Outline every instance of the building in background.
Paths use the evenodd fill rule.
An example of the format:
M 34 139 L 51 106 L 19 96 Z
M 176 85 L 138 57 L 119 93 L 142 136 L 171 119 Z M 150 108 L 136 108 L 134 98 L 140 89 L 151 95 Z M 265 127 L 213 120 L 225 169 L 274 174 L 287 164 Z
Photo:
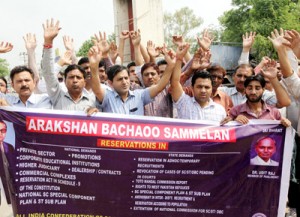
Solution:
M 115 27 L 116 41 L 118 44 L 120 33 L 124 30 L 128 30 L 130 31 L 140 29 L 142 35 L 141 44 L 146 45 L 147 41 L 151 40 L 157 45 L 162 46 L 164 41 L 163 24 L 163 17 L 162 0 L 114 0 L 114 13 Z M 135 59 L 134 56 L 133 48 L 127 39 L 125 43 L 124 58 L 124 63 L 130 62 L 130 61 Z

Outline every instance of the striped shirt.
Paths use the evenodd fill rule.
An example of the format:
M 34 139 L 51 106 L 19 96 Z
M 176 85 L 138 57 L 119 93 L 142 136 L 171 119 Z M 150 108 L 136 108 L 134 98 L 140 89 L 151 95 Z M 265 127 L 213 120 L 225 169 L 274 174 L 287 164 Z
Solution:
M 179 120 L 180 119 L 202 120 L 219 121 L 223 120 L 226 116 L 226 112 L 223 106 L 212 101 L 214 100 L 210 99 L 209 100 L 209 104 L 206 106 L 202 108 L 199 104 L 195 99 L 194 97 L 191 97 L 184 93 L 183 93 L 177 102 L 174 102 L 174 106 L 177 110 Z

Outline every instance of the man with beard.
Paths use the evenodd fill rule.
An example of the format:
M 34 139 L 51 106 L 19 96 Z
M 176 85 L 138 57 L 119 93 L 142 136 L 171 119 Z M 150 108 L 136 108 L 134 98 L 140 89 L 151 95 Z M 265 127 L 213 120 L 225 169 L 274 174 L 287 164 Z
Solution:
M 266 103 L 262 100 L 262 96 L 264 91 L 265 85 L 265 81 L 262 75 L 258 74 L 259 75 L 253 75 L 247 78 L 244 83 L 245 89 L 245 93 L 247 100 L 245 103 L 236 106 L 231 109 L 229 114 L 229 118 L 225 118 L 228 120 L 234 120 L 242 124 L 247 124 L 249 121 L 249 119 L 261 119 L 276 120 L 280 120 L 284 126 L 289 127 L 292 123 L 287 119 L 282 117 L 278 109 Z M 270 78 L 273 79 L 278 79 L 276 78 Z

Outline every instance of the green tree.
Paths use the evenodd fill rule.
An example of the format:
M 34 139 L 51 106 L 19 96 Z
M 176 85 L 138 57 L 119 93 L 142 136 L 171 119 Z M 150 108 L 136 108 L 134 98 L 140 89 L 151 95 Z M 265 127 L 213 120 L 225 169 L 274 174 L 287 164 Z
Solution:
M 172 36 L 175 35 L 182 35 L 185 40 L 186 41 L 192 44 L 197 43 L 194 36 L 196 35 L 195 32 L 199 26 L 200 27 L 204 20 L 200 17 L 198 17 L 194 14 L 193 10 L 187 7 L 185 7 L 178 10 L 173 13 L 165 13 L 163 18 L 164 28 L 164 39 L 167 45 L 171 47 L 172 47 Z M 191 34 L 195 34 L 192 37 Z
M 9 75 L 9 66 L 8 62 L 4 59 L 0 58 L 0 76 L 4 76 L 4 77 Z
M 286 29 L 293 29 L 300 30 L 300 24 L 299 20 L 300 14 L 300 3 L 296 1 L 286 0 L 232 0 L 232 5 L 236 7 L 224 13 L 219 19 L 220 22 L 224 30 L 221 36 L 221 40 L 227 42 L 242 42 L 242 35 L 246 32 L 254 31 L 257 32 L 257 37 L 253 46 L 252 53 L 258 62 L 265 54 L 275 58 L 276 54 L 267 38 L 272 30 L 281 28 Z
M 76 55 L 80 57 L 86 57 L 90 48 L 93 46 L 92 38 L 90 39 L 85 41 L 81 46 Z
M 81 46 L 76 55 L 82 57 L 87 56 L 89 50 L 93 45 L 93 41 L 94 37 L 89 38 L 91 39 L 85 41 Z M 116 40 L 116 36 L 115 33 L 112 33 L 108 35 L 107 38 L 108 43 L 112 43 L 111 42 Z

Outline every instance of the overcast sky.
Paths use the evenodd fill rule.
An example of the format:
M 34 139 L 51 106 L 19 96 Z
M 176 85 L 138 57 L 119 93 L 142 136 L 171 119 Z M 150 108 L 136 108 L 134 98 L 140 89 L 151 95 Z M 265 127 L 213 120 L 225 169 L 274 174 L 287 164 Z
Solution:
M 114 30 L 113 0 L 52 0 L 48 1 L 42 0 L 8 0 L 1 3 L 0 34 L 0 41 L 6 41 L 10 42 L 14 45 L 14 49 L 9 53 L 5 54 L 1 54 L 0 58 L 7 59 L 11 67 L 24 63 L 20 53 L 25 52 L 24 42 L 22 37 L 27 33 L 36 33 L 38 43 L 37 52 L 37 60 L 41 59 L 42 46 L 43 40 L 43 31 L 42 24 L 47 19 L 53 18 L 60 21 L 62 29 L 58 37 L 55 42 L 55 46 L 63 50 L 62 35 L 69 35 L 73 37 L 75 41 L 75 48 L 78 50 L 82 43 L 99 30 L 104 31 L 108 34 L 112 33 Z M 211 24 L 218 25 L 218 17 L 222 15 L 224 11 L 231 9 L 231 0 L 162 0 L 164 12 L 173 12 L 183 7 L 187 6 L 193 9 L 195 14 L 203 18 L 204 22 L 203 27 Z

